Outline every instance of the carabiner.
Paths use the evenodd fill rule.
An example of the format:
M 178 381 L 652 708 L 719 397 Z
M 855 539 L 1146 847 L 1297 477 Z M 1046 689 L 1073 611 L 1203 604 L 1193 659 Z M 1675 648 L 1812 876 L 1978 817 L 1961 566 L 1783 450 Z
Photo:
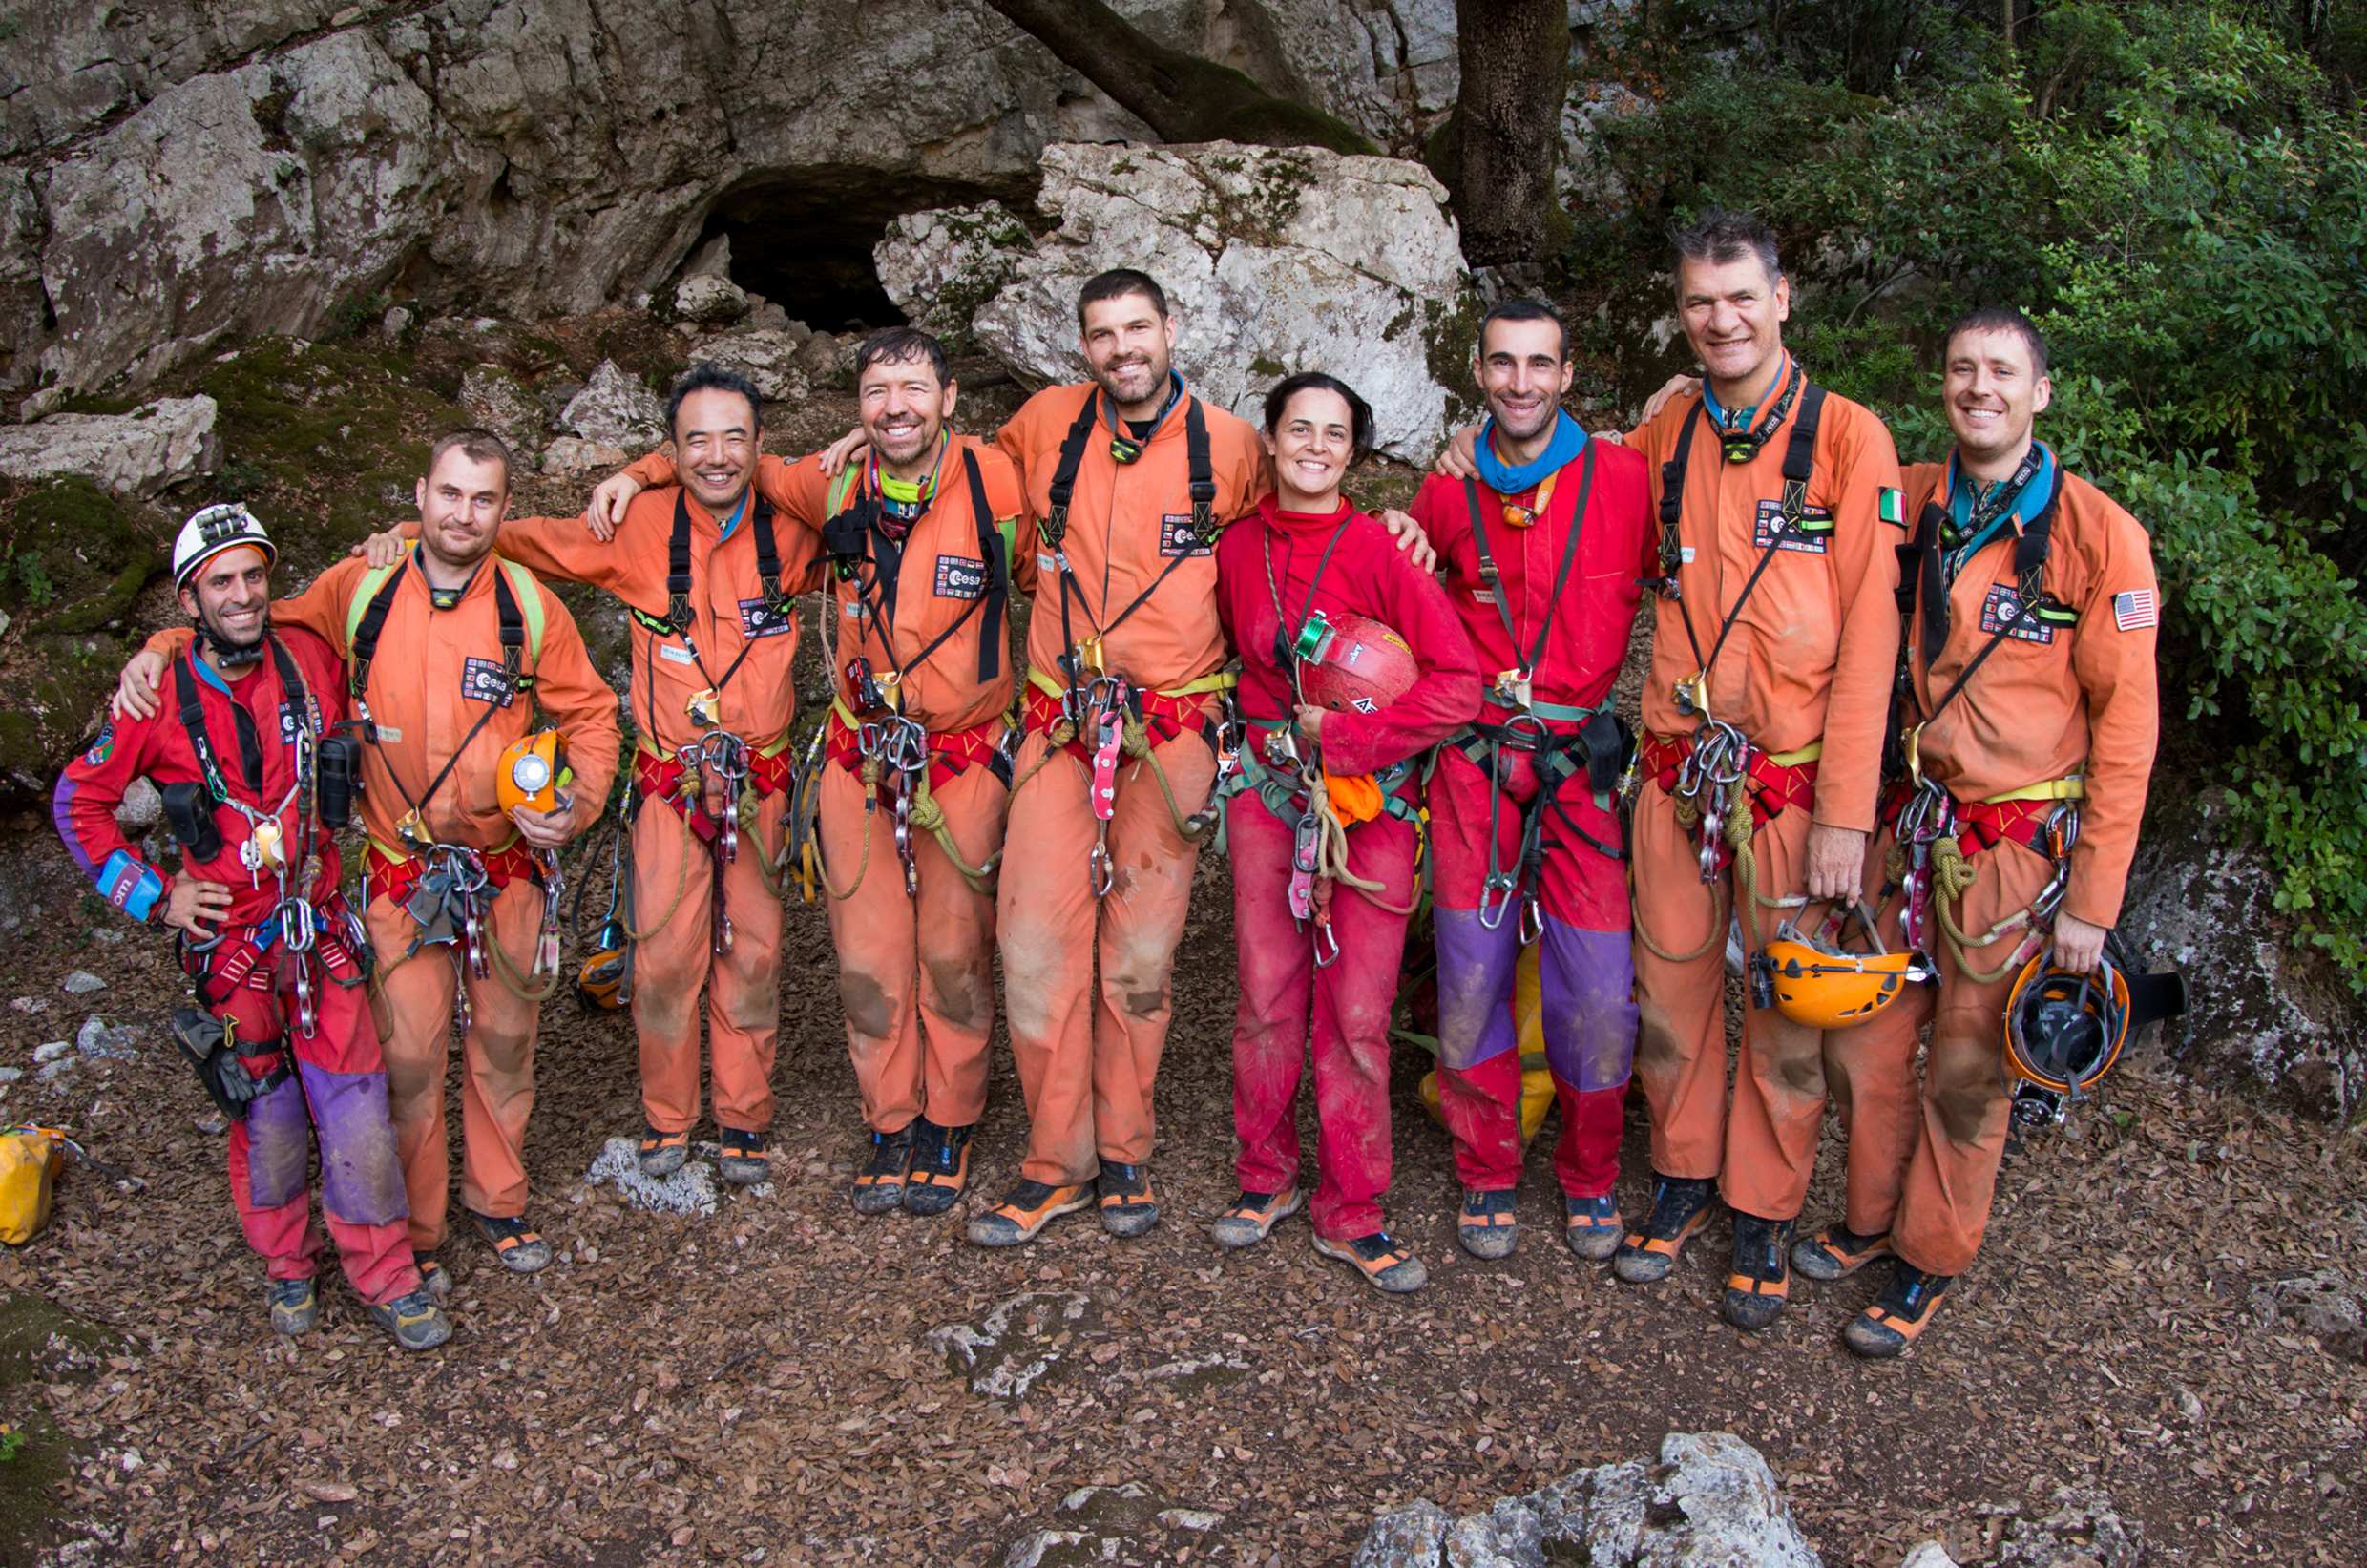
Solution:
M 1519 944 L 1524 948 L 1533 945 L 1543 933 L 1543 922 L 1539 899 L 1533 889 L 1523 899 L 1520 924 L 1519 929 Z
M 1482 929 L 1492 931 L 1499 930 L 1518 894 L 1518 879 L 1512 873 L 1491 872 L 1484 879 L 1477 914 Z
M 1314 963 L 1318 969 L 1328 969 L 1337 961 L 1341 951 L 1336 934 L 1327 913 L 1314 918 L 1312 936 Z
M 1089 886 L 1094 896 L 1098 899 L 1107 896 L 1114 884 L 1114 870 L 1105 842 L 1097 841 L 1089 855 Z

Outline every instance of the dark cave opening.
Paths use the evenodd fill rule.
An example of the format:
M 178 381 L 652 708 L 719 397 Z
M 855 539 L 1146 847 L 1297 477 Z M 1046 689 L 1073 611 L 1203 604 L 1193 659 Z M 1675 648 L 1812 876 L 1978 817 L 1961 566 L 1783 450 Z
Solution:
M 703 245 L 720 234 L 730 237 L 732 281 L 818 330 L 840 332 L 852 324 L 874 327 L 905 319 L 881 287 L 874 269 L 871 251 L 898 213 L 971 203 L 1014 194 L 962 181 L 886 175 L 870 168 L 810 167 L 747 176 L 715 201 L 700 241 Z

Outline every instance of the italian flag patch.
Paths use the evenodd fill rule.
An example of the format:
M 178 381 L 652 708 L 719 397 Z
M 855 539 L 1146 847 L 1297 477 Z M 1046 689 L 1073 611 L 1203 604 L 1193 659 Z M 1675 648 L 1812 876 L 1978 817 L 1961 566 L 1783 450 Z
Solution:
M 1895 488 L 1884 487 L 1879 491 L 1878 503 L 1878 514 L 1881 520 L 1887 523 L 1903 526 L 1903 504 L 1901 491 Z

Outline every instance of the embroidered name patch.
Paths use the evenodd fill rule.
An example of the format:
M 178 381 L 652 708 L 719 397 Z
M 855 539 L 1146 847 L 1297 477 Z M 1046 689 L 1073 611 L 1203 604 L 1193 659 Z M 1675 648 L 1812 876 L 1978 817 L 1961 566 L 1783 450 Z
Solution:
M 2000 583 L 1991 586 L 1983 602 L 1979 623 L 1981 632 L 1992 634 L 1999 632 L 2020 613 L 2021 607 L 2017 589 L 2011 584 Z M 2015 627 L 2010 635 L 2015 639 L 2033 643 L 2051 644 L 2055 639 L 2056 628 L 2035 612 Z
M 2117 593 L 2112 599 L 2116 628 L 2123 632 L 2157 626 L 2157 603 L 2155 591 L 2148 589 Z
M 988 575 L 986 563 L 975 558 L 958 555 L 939 554 L 934 561 L 934 596 L 969 600 L 980 598 L 986 591 Z
M 461 685 L 463 699 L 507 708 L 512 704 L 515 695 L 514 686 L 501 662 L 471 656 L 465 660 Z
M 1788 552 L 1826 554 L 1833 524 L 1828 508 L 1805 507 L 1796 525 L 1784 536 L 1781 548 Z M 1761 499 L 1755 505 L 1753 549 L 1765 550 L 1776 537 L 1783 525 L 1783 509 L 1780 500 Z
M 742 618 L 744 638 L 752 638 L 786 635 L 790 629 L 790 611 L 786 605 L 777 608 L 763 597 L 739 600 L 739 608 Z
M 1212 553 L 1213 540 L 1201 538 L 1191 514 L 1164 514 L 1162 519 L 1160 553 L 1164 557 L 1205 556 Z

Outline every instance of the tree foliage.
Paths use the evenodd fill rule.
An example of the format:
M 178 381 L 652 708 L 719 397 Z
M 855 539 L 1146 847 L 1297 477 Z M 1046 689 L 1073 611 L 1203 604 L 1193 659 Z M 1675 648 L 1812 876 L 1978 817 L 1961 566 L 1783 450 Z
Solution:
M 2367 615 L 2357 582 L 2367 552 L 2367 141 L 2356 90 L 2358 31 L 2323 7 L 2200 7 L 2079 0 L 2018 14 L 2009 47 L 2000 8 L 1950 9 L 1893 0 L 1649 8 L 1626 58 L 1658 91 L 1646 110 L 1604 129 L 1601 158 L 1633 200 L 1613 216 L 1581 216 L 1569 264 L 1581 286 L 1626 303 L 1630 322 L 1665 315 L 1663 239 L 1667 222 L 1711 202 L 1753 207 L 1780 225 L 1802 289 L 1791 335 L 1819 378 L 1885 412 L 1909 458 L 1944 450 L 1934 372 L 1944 322 L 1978 302 L 2018 303 L 2041 322 L 2054 354 L 2058 399 L 2041 430 L 2149 526 L 2164 584 L 2165 752 L 2189 778 L 2231 784 L 2244 824 L 2283 868 L 2279 898 L 2360 987 L 2367 982 Z M 1669 369 L 1671 355 L 1608 346 L 1630 395 Z

